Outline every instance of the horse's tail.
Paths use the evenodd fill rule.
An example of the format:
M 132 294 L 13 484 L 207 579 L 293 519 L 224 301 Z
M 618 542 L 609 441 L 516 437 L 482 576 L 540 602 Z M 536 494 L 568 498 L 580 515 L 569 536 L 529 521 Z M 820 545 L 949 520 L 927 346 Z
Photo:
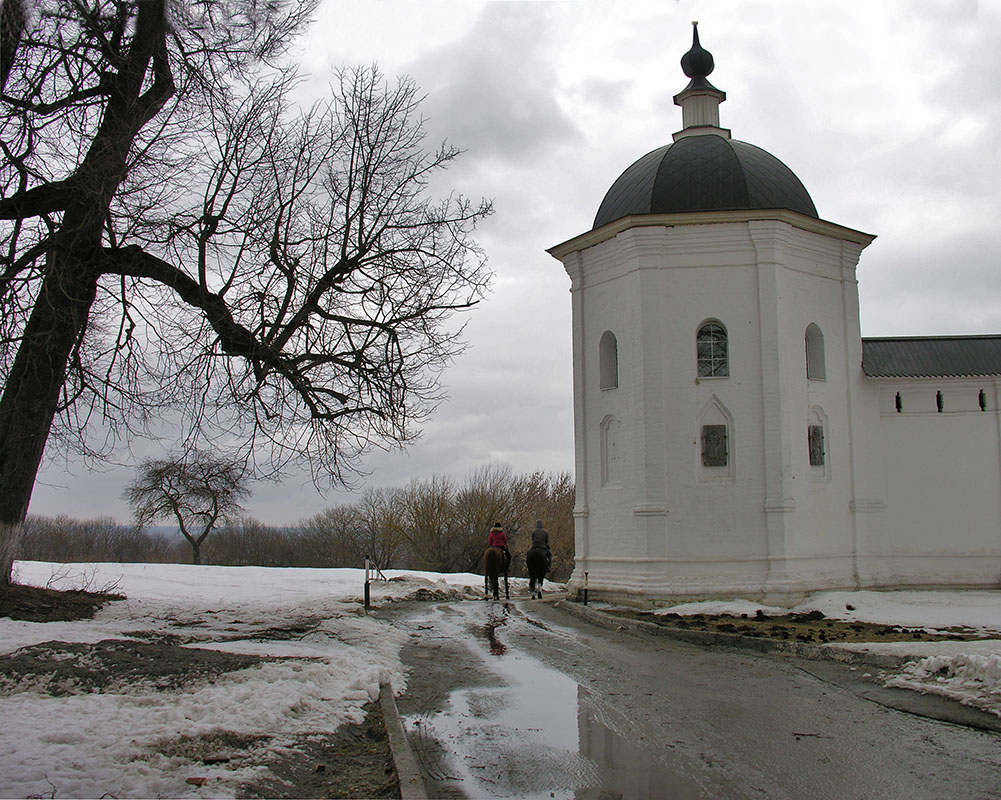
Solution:
M 498 573 L 502 571 L 500 567 L 503 556 L 502 551 L 493 546 L 488 546 L 484 552 L 483 557 L 483 566 L 484 574 L 488 574 L 491 567 Z

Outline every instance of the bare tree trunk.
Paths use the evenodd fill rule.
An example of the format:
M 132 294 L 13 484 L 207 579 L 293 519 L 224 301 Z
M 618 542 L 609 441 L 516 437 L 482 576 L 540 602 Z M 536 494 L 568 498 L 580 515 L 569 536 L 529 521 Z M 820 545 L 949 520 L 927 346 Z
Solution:
M 22 523 L 27 512 L 34 483 L 65 379 L 69 358 L 86 324 L 88 314 L 96 292 L 96 279 L 87 275 L 80 264 L 64 248 L 56 247 L 50 258 L 39 298 L 34 307 L 0 401 L 0 588 L 9 584 L 13 560 Z
M 0 6 L 0 90 L 4 89 L 25 28 L 25 15 L 23 5 L 23 0 L 4 0 Z
M 9 585 L 14 551 L 65 380 L 70 359 L 83 334 L 95 298 L 102 257 L 102 231 L 111 201 L 127 173 L 127 156 L 138 131 L 157 113 L 175 88 L 166 61 L 165 40 L 166 23 L 163 0 L 140 4 L 132 45 L 119 73 L 109 78 L 110 96 L 105 114 L 84 159 L 74 175 L 61 188 L 60 207 L 64 208 L 63 219 L 49 246 L 43 282 L 28 321 L 0 401 L 0 589 Z M 144 80 L 151 62 L 156 66 L 154 84 L 144 91 Z
M 5 565 L 3 575 L 5 579 L 0 584 L 0 590 L 9 585 L 14 558 L 23 523 L 12 524 L 0 522 L 0 565 Z

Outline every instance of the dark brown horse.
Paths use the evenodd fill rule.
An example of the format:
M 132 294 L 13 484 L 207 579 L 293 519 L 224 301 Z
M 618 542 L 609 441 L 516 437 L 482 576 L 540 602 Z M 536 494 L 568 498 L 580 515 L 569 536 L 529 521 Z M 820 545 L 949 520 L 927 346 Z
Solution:
M 546 551 L 541 548 L 530 548 L 526 555 L 526 565 L 529 573 L 531 597 L 541 599 L 542 597 L 542 589 L 544 578 L 548 570 L 548 562 Z
M 483 561 L 485 580 L 485 599 L 489 599 L 491 591 L 495 600 L 499 598 L 499 576 L 502 572 L 504 576 L 505 597 L 509 600 L 508 575 L 506 565 L 506 559 L 503 550 L 497 547 L 489 547 L 484 551 Z

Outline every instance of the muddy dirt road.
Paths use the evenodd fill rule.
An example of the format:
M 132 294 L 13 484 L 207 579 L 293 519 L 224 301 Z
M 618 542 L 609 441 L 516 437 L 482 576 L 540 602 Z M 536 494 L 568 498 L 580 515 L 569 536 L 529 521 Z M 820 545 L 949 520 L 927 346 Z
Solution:
M 397 616 L 394 622 L 412 635 L 403 657 L 414 672 L 399 706 L 432 797 L 635 798 L 780 798 L 820 800 L 827 798 L 996 798 L 1001 796 L 1001 735 L 898 712 L 863 698 L 844 681 L 832 684 L 812 662 L 703 648 L 662 639 L 598 630 L 540 602 L 466 602 L 434 605 Z

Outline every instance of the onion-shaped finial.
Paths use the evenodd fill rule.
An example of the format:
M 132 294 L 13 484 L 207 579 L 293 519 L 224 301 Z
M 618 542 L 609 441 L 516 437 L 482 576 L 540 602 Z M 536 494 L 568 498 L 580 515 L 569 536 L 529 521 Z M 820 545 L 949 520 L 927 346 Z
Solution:
M 706 77 L 714 70 L 714 61 L 711 53 L 700 46 L 698 32 L 698 21 L 693 21 L 693 43 L 691 49 L 681 58 L 681 66 L 686 76 L 693 79 Z

